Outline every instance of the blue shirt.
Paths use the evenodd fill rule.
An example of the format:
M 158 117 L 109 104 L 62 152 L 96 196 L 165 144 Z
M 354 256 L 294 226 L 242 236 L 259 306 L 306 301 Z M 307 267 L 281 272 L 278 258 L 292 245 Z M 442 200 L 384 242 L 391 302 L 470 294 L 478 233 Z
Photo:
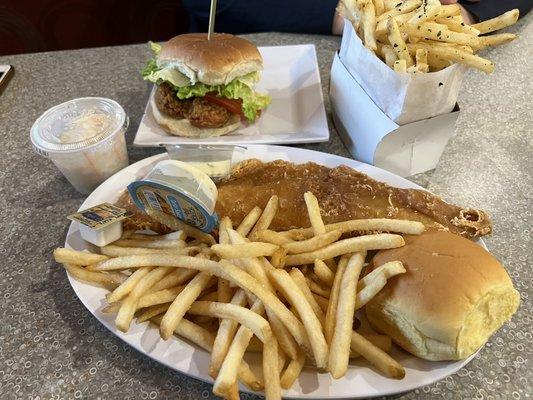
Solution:
M 234 34 L 271 31 L 280 32 L 291 32 L 325 34 L 331 34 L 333 19 L 338 0 L 218 0 L 215 28 L 215 32 L 234 33 Z M 208 28 L 210 0 L 182 0 L 182 4 L 189 14 L 189 32 L 206 32 Z

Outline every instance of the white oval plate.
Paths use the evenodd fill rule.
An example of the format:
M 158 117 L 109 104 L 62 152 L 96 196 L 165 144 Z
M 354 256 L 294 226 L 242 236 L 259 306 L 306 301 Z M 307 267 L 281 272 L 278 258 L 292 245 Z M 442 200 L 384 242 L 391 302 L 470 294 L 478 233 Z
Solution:
M 398 349 L 393 349 L 393 356 L 406 368 L 406 377 L 402 380 L 387 379 L 363 362 L 350 366 L 346 376 L 336 381 L 328 374 L 318 374 L 315 370 L 305 369 L 291 389 L 284 392 L 284 398 L 325 399 L 337 399 L 370 397 L 388 395 L 409 391 L 438 381 L 455 372 L 470 361 L 474 355 L 464 360 L 453 362 L 432 362 L 417 358 Z M 212 382 L 207 372 L 210 358 L 207 352 L 181 339 L 174 337 L 167 341 L 160 340 L 158 329 L 148 323 L 136 324 L 134 321 L 128 333 L 119 332 L 114 326 L 114 315 L 102 314 L 106 290 L 75 280 L 69 276 L 70 283 L 79 298 L 89 311 L 114 334 L 142 353 L 172 369 L 201 380 Z M 375 179 L 400 188 L 421 188 L 416 184 L 381 169 L 353 160 L 329 154 L 297 148 L 263 145 L 248 146 L 244 154 L 244 159 L 257 158 L 266 162 L 281 159 L 298 163 L 311 161 L 330 167 L 346 165 L 365 173 Z M 142 160 L 115 174 L 98 187 L 79 208 L 84 209 L 105 202 L 115 202 L 128 183 L 145 175 L 156 162 L 166 158 L 166 153 Z M 65 246 L 79 250 L 94 249 L 92 245 L 82 240 L 76 224 L 71 224 L 67 236 Z M 480 245 L 484 246 L 483 242 L 479 241 Z

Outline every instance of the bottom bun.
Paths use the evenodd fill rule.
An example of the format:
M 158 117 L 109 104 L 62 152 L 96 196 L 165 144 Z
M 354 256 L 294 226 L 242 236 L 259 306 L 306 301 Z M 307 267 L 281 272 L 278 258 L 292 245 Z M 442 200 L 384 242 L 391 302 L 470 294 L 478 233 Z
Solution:
M 198 137 L 202 138 L 206 137 L 223 136 L 236 130 L 241 126 L 240 117 L 235 114 L 231 115 L 226 125 L 218 128 L 199 128 L 194 126 L 186 119 L 178 119 L 170 117 L 161 113 L 157 107 L 154 100 L 154 96 L 151 95 L 150 104 L 155 121 L 166 131 L 172 135 L 186 137 Z

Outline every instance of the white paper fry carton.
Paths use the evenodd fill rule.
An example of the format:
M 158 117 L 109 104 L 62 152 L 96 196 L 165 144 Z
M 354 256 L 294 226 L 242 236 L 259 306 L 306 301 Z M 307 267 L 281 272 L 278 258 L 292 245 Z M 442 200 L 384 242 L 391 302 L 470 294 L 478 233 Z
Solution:
M 346 20 L 339 55 L 345 67 L 376 105 L 393 121 L 401 125 L 451 112 L 455 107 L 462 79 L 466 70 L 462 64 L 456 64 L 437 72 L 412 74 L 414 73 L 397 73 L 388 66 L 371 51 L 365 47 L 353 28 L 351 23 Z
M 388 170 L 402 176 L 407 176 L 426 171 L 435 167 L 448 141 L 453 134 L 459 111 L 457 104 L 457 96 L 465 68 L 459 65 L 453 65 L 441 71 L 424 74 L 402 74 L 396 73 L 364 46 L 352 27 L 351 23 L 346 21 L 340 51 L 335 56 L 331 70 L 330 95 L 334 122 L 341 137 L 354 157 L 359 160 Z

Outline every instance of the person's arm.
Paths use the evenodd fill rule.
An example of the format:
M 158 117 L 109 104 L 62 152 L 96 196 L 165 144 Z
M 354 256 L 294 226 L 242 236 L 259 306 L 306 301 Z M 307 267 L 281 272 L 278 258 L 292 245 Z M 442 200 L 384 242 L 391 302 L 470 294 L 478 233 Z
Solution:
M 316 33 L 331 34 L 335 11 L 338 0 L 219 0 L 218 4 L 215 28 L 216 32 L 242 33 L 272 31 L 283 32 Z M 190 30 L 195 31 L 206 31 L 208 25 L 210 0 L 182 0 L 183 5 L 189 14 L 191 23 Z
M 519 9 L 520 17 L 522 17 L 530 11 L 533 3 L 531 0 L 481 0 L 475 1 L 463 0 L 459 0 L 459 4 L 473 16 L 473 22 L 478 22 L 493 18 L 515 8 Z

